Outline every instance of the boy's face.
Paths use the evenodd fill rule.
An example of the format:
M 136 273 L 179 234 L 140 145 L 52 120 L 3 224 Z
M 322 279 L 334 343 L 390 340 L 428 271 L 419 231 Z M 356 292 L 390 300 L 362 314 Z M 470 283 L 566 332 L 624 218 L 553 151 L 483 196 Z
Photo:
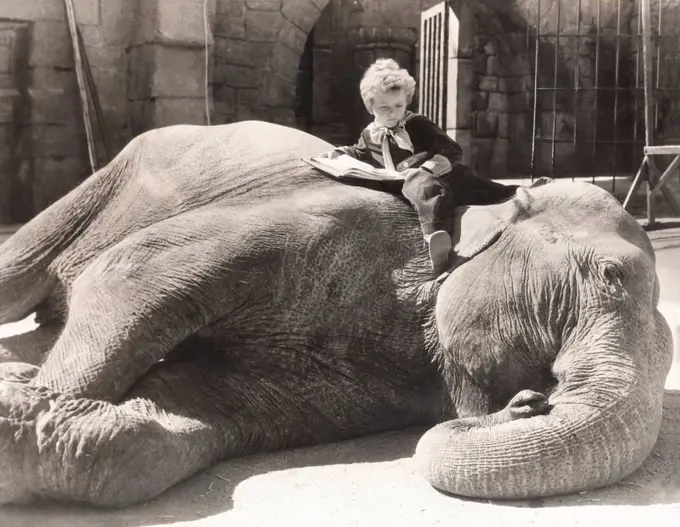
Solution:
M 373 98 L 372 111 L 376 122 L 380 125 L 390 128 L 396 126 L 404 117 L 407 105 L 407 97 L 404 89 L 400 89 L 382 92 L 378 92 Z

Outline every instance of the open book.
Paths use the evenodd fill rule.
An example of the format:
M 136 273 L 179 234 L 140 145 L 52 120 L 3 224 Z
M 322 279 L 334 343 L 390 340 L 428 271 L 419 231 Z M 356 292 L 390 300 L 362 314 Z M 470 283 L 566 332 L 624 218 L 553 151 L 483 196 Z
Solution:
M 376 168 L 345 153 L 341 149 L 337 149 L 313 157 L 303 158 L 304 161 L 318 169 L 338 179 L 356 179 L 382 181 L 403 181 L 406 175 L 400 171 L 412 167 L 422 161 L 427 157 L 427 153 L 419 154 L 412 156 L 398 165 L 396 170 L 388 170 L 384 168 Z
M 376 168 L 345 153 L 340 150 L 334 150 L 319 155 L 302 159 L 306 162 L 318 169 L 338 179 L 350 178 L 355 179 L 386 181 L 395 181 L 403 180 L 405 176 L 396 171 L 392 171 L 382 168 Z

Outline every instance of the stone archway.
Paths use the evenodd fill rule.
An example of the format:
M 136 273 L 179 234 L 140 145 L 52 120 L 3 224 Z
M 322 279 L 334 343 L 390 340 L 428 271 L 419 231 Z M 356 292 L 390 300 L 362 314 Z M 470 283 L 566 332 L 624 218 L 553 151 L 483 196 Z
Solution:
M 303 52 L 307 37 L 329 0 L 217 0 L 214 30 L 215 45 L 213 85 L 216 123 L 222 123 L 255 118 L 288 125 L 295 125 L 294 107 L 296 75 L 300 57 Z

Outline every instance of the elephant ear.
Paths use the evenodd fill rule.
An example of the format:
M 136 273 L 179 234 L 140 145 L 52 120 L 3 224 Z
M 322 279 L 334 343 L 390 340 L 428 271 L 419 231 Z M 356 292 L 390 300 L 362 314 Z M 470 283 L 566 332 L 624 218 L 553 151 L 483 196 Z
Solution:
M 454 220 L 454 232 L 452 238 L 453 247 L 457 258 L 466 260 L 474 257 L 495 243 L 508 226 L 516 222 L 519 216 L 528 215 L 529 196 L 525 188 L 519 187 L 516 196 L 502 203 L 482 206 L 467 206 L 458 208 Z

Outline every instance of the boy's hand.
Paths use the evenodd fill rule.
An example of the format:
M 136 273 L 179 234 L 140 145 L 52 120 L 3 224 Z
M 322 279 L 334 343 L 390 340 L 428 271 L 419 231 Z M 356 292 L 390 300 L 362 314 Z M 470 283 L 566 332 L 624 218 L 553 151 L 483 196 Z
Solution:
M 335 149 L 324 153 L 319 156 L 320 158 L 324 158 L 333 159 L 343 155 L 344 151 L 337 149 Z

